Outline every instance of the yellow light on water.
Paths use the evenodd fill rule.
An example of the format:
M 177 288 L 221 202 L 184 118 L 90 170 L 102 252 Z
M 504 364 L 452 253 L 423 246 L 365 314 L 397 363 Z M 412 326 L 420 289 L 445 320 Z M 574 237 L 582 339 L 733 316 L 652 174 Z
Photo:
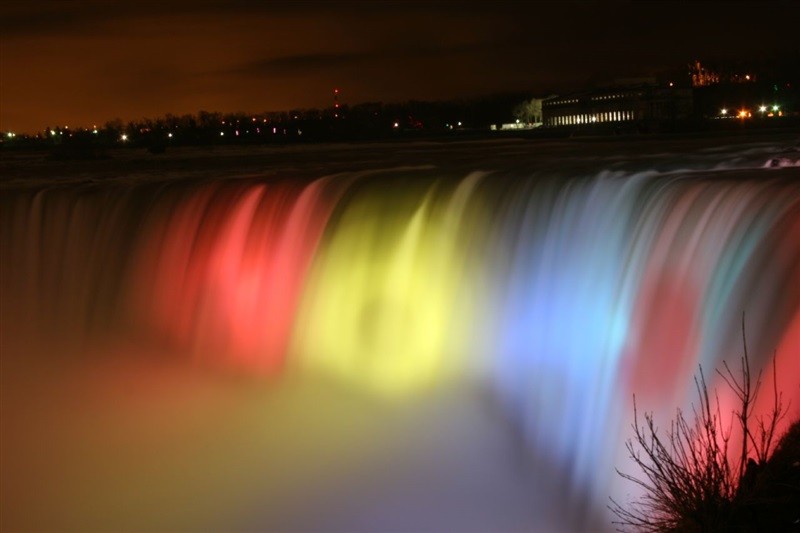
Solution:
M 463 295 L 466 247 L 459 244 L 459 236 L 470 227 L 464 215 L 472 191 L 480 177 L 464 180 L 444 204 L 433 189 L 421 198 L 407 198 L 400 209 L 396 198 L 391 201 L 392 213 L 387 213 L 384 191 L 354 199 L 345 209 L 330 240 L 320 252 L 307 288 L 306 299 L 299 323 L 307 325 L 297 332 L 295 350 L 308 366 L 331 373 L 349 383 L 389 396 L 411 392 L 446 378 L 456 372 L 456 358 L 451 357 L 456 351 L 462 355 L 469 338 L 469 306 L 456 304 Z M 459 357 L 459 364 L 464 365 L 464 357 Z

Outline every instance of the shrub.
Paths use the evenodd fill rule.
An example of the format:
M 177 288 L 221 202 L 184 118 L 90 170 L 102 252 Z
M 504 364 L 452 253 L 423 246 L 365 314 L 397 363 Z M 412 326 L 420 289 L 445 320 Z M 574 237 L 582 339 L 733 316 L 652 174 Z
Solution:
M 621 531 L 800 531 L 800 420 L 794 423 L 779 444 L 775 446 L 777 426 L 789 411 L 777 389 L 776 369 L 773 365 L 774 394 L 772 408 L 766 416 L 754 416 L 752 411 L 762 383 L 760 371 L 754 383 L 750 367 L 743 318 L 742 335 L 744 350 L 738 377 L 725 362 L 724 371 L 716 370 L 736 396 L 739 408 L 733 414 L 742 451 L 736 455 L 728 449 L 733 434 L 731 426 L 724 428 L 716 392 L 712 403 L 702 366 L 694 380 L 700 405 L 692 406 L 692 420 L 688 420 L 680 408 L 665 434 L 660 434 L 651 413 L 645 413 L 642 425 L 634 396 L 634 437 L 625 443 L 630 456 L 642 474 L 637 476 L 616 470 L 619 475 L 639 486 L 645 494 L 625 507 L 613 499 L 609 507 L 618 519 L 613 522 Z

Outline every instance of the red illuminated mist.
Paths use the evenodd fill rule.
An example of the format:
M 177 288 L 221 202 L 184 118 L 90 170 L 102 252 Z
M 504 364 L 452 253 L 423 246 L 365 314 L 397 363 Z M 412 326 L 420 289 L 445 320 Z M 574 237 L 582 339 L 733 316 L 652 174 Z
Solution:
M 145 239 L 133 286 L 152 288 L 142 297 L 135 296 L 142 316 L 174 342 L 212 360 L 227 359 L 236 366 L 273 373 L 280 369 L 283 363 L 305 277 L 336 199 L 324 195 L 328 181 L 320 180 L 311 184 L 291 183 L 246 186 L 235 188 L 206 187 L 181 203 L 168 216 L 172 219 L 164 236 L 156 233 Z M 231 196 L 220 202 L 220 195 Z

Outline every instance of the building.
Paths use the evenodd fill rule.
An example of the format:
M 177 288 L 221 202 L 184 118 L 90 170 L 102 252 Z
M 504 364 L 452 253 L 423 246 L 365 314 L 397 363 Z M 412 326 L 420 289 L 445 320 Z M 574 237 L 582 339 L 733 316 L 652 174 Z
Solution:
M 651 125 L 689 118 L 692 112 L 692 89 L 645 83 L 643 84 L 611 87 L 548 98 L 542 104 L 543 124 L 547 127 L 576 127 L 598 125 L 618 126 L 627 123 L 635 123 Z

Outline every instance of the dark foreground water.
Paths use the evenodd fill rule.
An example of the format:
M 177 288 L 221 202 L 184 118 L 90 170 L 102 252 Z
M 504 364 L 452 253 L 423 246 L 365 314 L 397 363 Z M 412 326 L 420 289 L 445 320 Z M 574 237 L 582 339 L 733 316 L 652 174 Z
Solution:
M 487 531 L 611 529 L 608 496 L 624 501 L 636 493 L 613 469 L 631 470 L 623 445 L 630 432 L 632 397 L 663 420 L 693 399 L 693 373 L 739 360 L 743 312 L 752 363 L 769 371 L 776 352 L 779 386 L 792 401 L 792 418 L 800 415 L 800 149 L 796 137 L 795 138 L 547 143 L 521 140 L 174 151 L 161 158 L 125 151 L 106 161 L 56 163 L 13 154 L 3 158 L 2 228 L 2 530 L 150 530 Z M 723 414 L 734 405 L 726 389 L 719 388 Z M 771 397 L 769 383 L 757 408 Z

